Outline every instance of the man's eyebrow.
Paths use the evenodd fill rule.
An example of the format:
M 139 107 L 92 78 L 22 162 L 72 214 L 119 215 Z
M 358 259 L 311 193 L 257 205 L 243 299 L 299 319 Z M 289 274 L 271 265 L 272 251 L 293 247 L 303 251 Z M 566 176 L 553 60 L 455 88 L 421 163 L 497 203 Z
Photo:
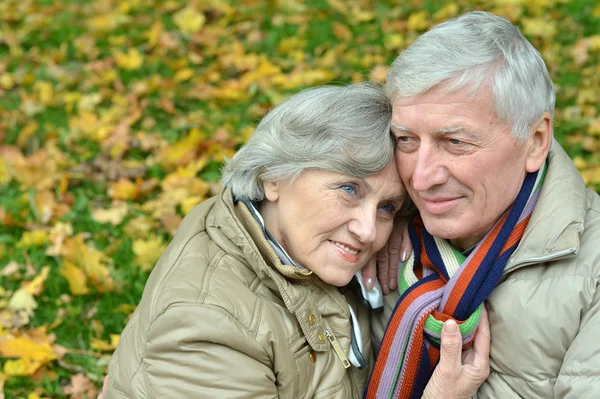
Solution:
M 464 132 L 473 134 L 474 132 L 473 130 L 467 127 L 460 125 L 459 126 L 455 126 L 446 128 L 441 128 L 434 131 L 432 132 L 435 134 L 439 134 L 443 135 L 444 134 L 448 134 L 460 132 Z
M 401 132 L 411 132 L 411 130 L 407 127 L 405 126 L 392 123 L 391 124 L 392 129 Z

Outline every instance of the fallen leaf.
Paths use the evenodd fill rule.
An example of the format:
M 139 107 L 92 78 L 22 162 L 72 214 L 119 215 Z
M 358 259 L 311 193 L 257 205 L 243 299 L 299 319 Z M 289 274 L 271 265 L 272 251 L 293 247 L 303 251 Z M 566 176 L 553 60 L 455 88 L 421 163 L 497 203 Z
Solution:
M 118 202 L 107 209 L 99 208 L 92 211 L 93 218 L 96 222 L 101 223 L 109 223 L 114 226 L 118 226 L 124 219 L 127 215 L 128 211 L 128 207 L 126 202 Z
M 167 245 L 166 245 L 161 237 L 154 235 L 147 239 L 138 239 L 133 241 L 133 251 L 136 256 L 134 263 L 144 270 L 148 270 L 152 269 L 156 262 L 165 250 Z
M 204 25 L 206 21 L 206 17 L 201 13 L 192 7 L 187 7 L 173 14 L 173 20 L 181 32 L 185 34 L 191 34 L 199 31 Z
M 69 395 L 71 399 L 95 399 L 98 394 L 98 391 L 95 385 L 86 375 L 82 374 L 77 374 L 71 377 L 71 384 L 63 388 L 63 393 Z

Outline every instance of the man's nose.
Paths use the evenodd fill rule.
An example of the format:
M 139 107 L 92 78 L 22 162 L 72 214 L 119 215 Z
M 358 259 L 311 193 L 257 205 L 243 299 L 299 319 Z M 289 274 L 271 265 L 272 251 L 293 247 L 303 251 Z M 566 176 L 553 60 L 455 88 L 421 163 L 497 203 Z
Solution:
M 446 183 L 448 179 L 448 171 L 443 162 L 442 155 L 440 153 L 430 146 L 423 146 L 423 144 L 416 155 L 417 158 L 412 178 L 412 186 L 415 191 L 426 191 L 438 185 Z
M 356 210 L 355 214 L 348 224 L 348 230 L 359 239 L 361 243 L 368 244 L 374 242 L 376 235 L 376 216 L 377 208 L 372 206 L 363 206 Z

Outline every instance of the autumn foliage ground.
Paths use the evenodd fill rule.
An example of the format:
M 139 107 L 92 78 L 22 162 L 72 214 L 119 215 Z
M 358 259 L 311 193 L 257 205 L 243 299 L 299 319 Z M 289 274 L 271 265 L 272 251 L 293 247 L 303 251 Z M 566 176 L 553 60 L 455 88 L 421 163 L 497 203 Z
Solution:
M 230 156 L 251 134 L 261 115 L 288 95 L 303 88 L 324 83 L 383 79 L 393 57 L 435 23 L 469 10 L 485 9 L 507 17 L 519 26 L 545 58 L 557 87 L 556 136 L 570 153 L 589 187 L 600 188 L 600 7 L 595 0 L 398 1 L 205 0 L 191 1 L 175 0 L 1 0 L 0 11 L 0 398 L 94 398 L 120 333 L 139 300 L 148 274 L 174 233 L 183 215 L 205 198 L 219 191 L 219 169 L 225 156 Z

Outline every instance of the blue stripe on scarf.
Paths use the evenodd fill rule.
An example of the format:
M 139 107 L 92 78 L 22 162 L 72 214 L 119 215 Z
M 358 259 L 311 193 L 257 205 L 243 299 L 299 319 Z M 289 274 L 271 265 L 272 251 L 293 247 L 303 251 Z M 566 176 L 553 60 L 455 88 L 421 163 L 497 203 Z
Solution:
M 537 177 L 538 171 L 527 175 L 524 181 L 521 189 L 513 204 L 508 216 L 497 237 L 482 261 L 480 266 L 469 283 L 465 293 L 473 293 L 473 295 L 463 295 L 460 300 L 454 313 L 454 317 L 460 320 L 466 320 L 493 290 L 503 274 L 504 268 L 497 267 L 497 265 L 504 265 L 514 250 L 508 251 L 499 257 L 501 251 L 508 238 L 517 224 L 521 214 L 528 201 Z

